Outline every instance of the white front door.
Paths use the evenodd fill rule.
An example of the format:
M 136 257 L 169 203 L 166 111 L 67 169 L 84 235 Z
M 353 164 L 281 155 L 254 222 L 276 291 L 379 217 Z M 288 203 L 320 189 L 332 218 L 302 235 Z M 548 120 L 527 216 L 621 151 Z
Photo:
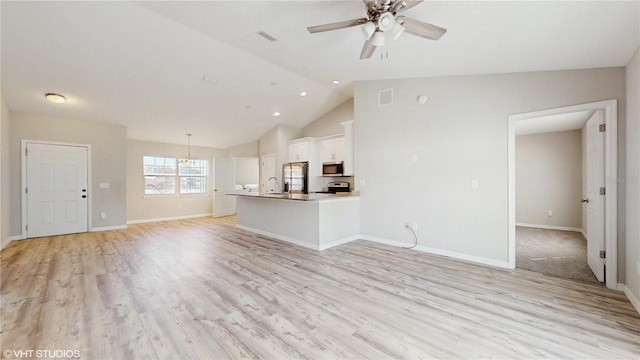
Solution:
M 586 186 L 587 192 L 584 197 L 584 204 L 587 208 L 587 222 L 586 226 L 587 248 L 587 258 L 588 264 L 597 279 L 601 282 L 605 282 L 605 263 L 604 259 L 600 257 L 600 252 L 605 250 L 605 223 L 604 218 L 605 212 L 605 195 L 600 194 L 600 189 L 605 187 L 605 176 L 604 165 L 605 161 L 604 146 L 605 137 L 604 132 L 600 132 L 599 126 L 603 122 L 602 110 L 598 110 L 586 124 L 587 139 L 586 150 Z
M 233 193 L 235 190 L 235 183 L 236 173 L 235 160 L 231 159 L 218 157 L 219 158 L 214 158 L 214 167 L 215 175 L 213 202 L 214 200 L 213 213 L 213 217 L 220 217 L 235 214 L 236 210 L 236 201 L 234 196 L 226 195 L 229 193 Z
M 269 178 L 276 177 L 275 170 L 275 157 L 274 153 L 269 155 L 264 155 L 261 160 L 262 166 L 262 171 L 261 188 L 263 192 L 281 192 L 277 188 L 276 183 L 273 179 L 269 182 Z
M 27 220 L 26 227 L 27 237 L 36 237 L 85 232 L 88 231 L 88 148 L 81 146 L 73 146 L 31 143 L 26 143 L 26 188 Z

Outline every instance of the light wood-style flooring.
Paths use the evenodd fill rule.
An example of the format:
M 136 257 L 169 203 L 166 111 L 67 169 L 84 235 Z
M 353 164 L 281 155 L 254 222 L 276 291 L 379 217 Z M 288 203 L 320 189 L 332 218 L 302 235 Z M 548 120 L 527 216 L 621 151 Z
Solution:
M 13 241 L 1 254 L 1 350 L 55 349 L 80 351 L 80 359 L 221 359 L 250 358 L 283 359 L 485 358 L 639 359 L 640 349 L 640 317 L 623 293 L 612 291 L 602 286 L 564 280 L 522 270 L 508 271 L 479 266 L 418 252 L 361 241 L 318 252 L 235 229 L 233 217 L 220 219 L 207 218 L 133 225 L 124 230 Z

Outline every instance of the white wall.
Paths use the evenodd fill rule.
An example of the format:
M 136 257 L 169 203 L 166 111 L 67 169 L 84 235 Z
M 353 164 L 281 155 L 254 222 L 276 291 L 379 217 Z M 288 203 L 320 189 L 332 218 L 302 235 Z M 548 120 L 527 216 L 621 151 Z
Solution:
M 257 141 L 248 143 L 235 146 L 228 149 L 228 158 L 251 158 L 258 157 L 260 149 L 259 148 L 259 142 Z
M 418 223 L 419 245 L 452 255 L 507 266 L 508 256 L 507 126 L 508 115 L 616 98 L 619 104 L 624 104 L 624 68 L 594 69 L 487 75 L 425 78 L 356 82 L 354 88 L 356 190 L 361 190 L 361 233 L 369 237 L 410 243 L 412 239 L 403 226 L 404 222 Z M 378 91 L 394 87 L 393 105 L 378 107 Z M 422 106 L 416 101 L 417 95 L 427 95 L 428 101 Z M 623 105 L 618 110 L 619 122 L 626 121 Z M 472 178 L 479 181 L 479 189 L 471 189 Z M 414 153 L 418 161 L 412 161 Z M 624 142 L 623 135 L 618 140 Z
M 250 184 L 259 184 L 259 162 L 257 158 L 251 159 L 236 159 L 236 183 L 241 185 Z
M 640 183 L 640 47 L 625 68 L 626 88 L 626 108 L 627 112 L 626 135 L 626 229 L 626 255 L 625 283 L 629 291 L 635 298 L 636 309 L 640 312 Z
M 21 206 L 22 202 L 21 179 L 21 139 L 84 144 L 91 144 L 91 180 L 92 228 L 124 227 L 126 223 L 126 143 L 127 129 L 123 126 L 90 121 L 18 112 L 11 112 L 10 137 L 10 148 L 11 226 L 11 234 L 15 236 L 22 234 Z M 99 189 L 99 183 L 110 183 L 110 189 Z M 107 212 L 107 217 L 104 221 L 100 217 L 101 212 Z
M 344 127 L 339 123 L 354 119 L 354 101 L 352 97 L 306 126 L 302 130 L 302 137 L 315 137 L 315 138 L 345 133 L 344 132 Z
M 301 129 L 285 125 L 279 124 L 260 137 L 259 142 L 260 154 L 260 158 L 265 155 L 275 154 L 275 175 L 278 179 L 278 183 L 282 184 L 282 165 L 288 162 L 288 141 L 302 137 Z M 262 176 L 262 170 L 260 170 L 260 179 Z
M 187 156 L 187 145 L 169 144 L 135 140 L 129 139 L 127 143 L 127 221 L 143 221 L 147 220 L 195 216 L 213 213 L 213 197 L 212 193 L 214 178 L 214 174 L 212 166 L 214 157 L 226 157 L 226 150 L 195 146 L 191 146 L 191 158 L 209 160 L 209 177 L 207 185 L 207 194 L 156 196 L 144 196 L 143 156 L 161 156 L 181 158 Z
M 11 235 L 10 220 L 11 205 L 10 192 L 10 156 L 9 152 L 10 148 L 10 110 L 1 95 L 0 96 L 0 154 L 0 249 L 4 248 L 8 243 Z
M 582 207 L 580 201 L 582 193 L 582 142 L 580 130 L 517 136 L 515 141 L 516 199 L 516 224 L 543 225 L 582 229 Z M 549 209 L 554 213 L 551 217 L 546 216 Z

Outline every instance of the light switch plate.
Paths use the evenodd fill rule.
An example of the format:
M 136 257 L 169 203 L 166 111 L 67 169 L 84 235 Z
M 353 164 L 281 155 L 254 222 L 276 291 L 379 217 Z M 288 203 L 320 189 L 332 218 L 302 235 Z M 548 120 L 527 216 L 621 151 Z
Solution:
M 471 186 L 474 190 L 475 189 L 479 188 L 479 181 L 477 179 L 473 179 L 471 182 Z
M 360 180 L 359 183 L 360 186 L 365 187 L 366 185 L 366 180 Z
M 110 185 L 109 183 L 100 183 L 99 186 L 100 189 L 109 189 Z

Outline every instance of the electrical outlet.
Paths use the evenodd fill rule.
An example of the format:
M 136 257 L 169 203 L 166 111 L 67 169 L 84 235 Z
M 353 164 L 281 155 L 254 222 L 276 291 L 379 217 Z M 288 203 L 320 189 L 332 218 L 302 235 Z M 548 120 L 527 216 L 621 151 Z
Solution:
M 408 229 L 412 229 L 415 233 L 416 232 L 418 228 L 417 223 L 411 223 L 405 222 L 404 225 L 404 227 Z
M 105 220 L 106 218 L 106 212 L 101 212 L 100 216 L 102 220 Z
M 552 210 L 548 210 L 547 212 L 547 216 L 549 217 L 553 216 L 553 214 Z

